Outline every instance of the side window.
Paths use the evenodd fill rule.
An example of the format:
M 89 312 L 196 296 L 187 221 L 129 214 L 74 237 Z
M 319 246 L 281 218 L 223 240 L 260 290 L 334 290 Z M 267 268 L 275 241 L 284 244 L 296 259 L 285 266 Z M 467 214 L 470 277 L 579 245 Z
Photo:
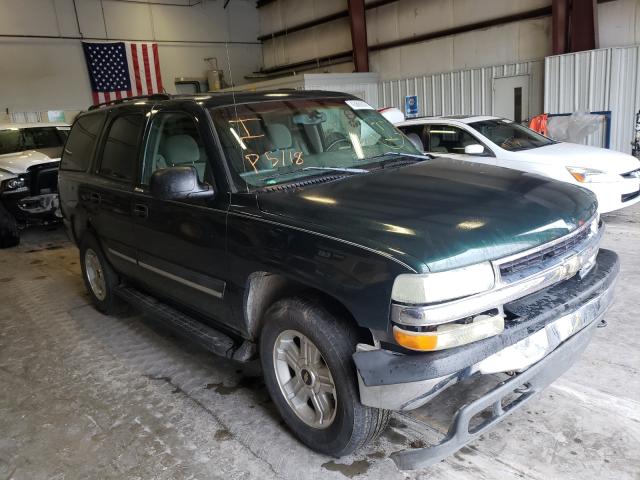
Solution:
M 148 186 L 151 175 L 157 170 L 177 166 L 194 166 L 201 182 L 205 177 L 205 170 L 207 166 L 207 157 L 203 142 L 199 132 L 194 118 L 186 113 L 169 112 L 161 113 L 154 115 L 145 150 L 143 173 L 141 183 Z
M 118 117 L 111 123 L 102 154 L 102 161 L 100 165 L 99 174 L 120 180 L 132 181 L 135 173 L 137 160 L 138 145 L 138 141 L 141 131 L 144 126 L 144 116 L 141 114 L 131 114 Z
M 457 127 L 446 125 L 430 125 L 428 142 L 429 146 L 428 151 L 434 153 L 454 153 L 463 154 L 466 146 L 479 143 L 474 137 L 467 132 Z
M 105 116 L 103 113 L 95 113 L 81 116 L 74 124 L 64 149 L 62 156 L 60 168 L 63 170 L 80 171 L 86 171 L 89 165 L 99 133 L 102 127 Z

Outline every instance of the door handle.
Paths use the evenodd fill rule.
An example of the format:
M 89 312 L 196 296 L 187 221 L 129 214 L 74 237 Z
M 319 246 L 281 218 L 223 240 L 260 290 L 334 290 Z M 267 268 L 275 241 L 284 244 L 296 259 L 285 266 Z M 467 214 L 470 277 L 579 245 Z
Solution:
M 91 192 L 89 196 L 90 201 L 94 203 L 100 203 L 101 199 L 101 195 L 99 193 Z
M 147 206 L 143 204 L 135 204 L 133 210 L 134 215 L 138 217 L 144 218 L 148 218 L 148 213 L 149 211 Z

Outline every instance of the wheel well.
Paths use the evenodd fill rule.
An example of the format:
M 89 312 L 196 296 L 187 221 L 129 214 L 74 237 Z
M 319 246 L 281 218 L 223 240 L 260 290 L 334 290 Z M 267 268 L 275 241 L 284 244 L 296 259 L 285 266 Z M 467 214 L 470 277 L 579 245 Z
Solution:
M 373 344 L 373 337 L 369 329 L 359 326 L 348 308 L 338 300 L 326 293 L 308 286 L 279 274 L 275 274 L 268 272 L 254 272 L 249 278 L 244 300 L 244 318 L 247 331 L 251 339 L 257 339 L 261 330 L 264 314 L 269 307 L 278 300 L 283 298 L 302 295 L 315 298 L 339 318 L 343 319 L 353 326 L 358 332 L 359 342 Z

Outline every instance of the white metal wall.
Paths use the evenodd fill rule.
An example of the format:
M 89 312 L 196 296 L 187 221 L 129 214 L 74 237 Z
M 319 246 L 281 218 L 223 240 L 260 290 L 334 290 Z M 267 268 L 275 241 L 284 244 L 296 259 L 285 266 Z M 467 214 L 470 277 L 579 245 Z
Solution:
M 493 79 L 518 75 L 529 75 L 529 111 L 531 116 L 542 112 L 544 69 L 543 60 L 520 63 L 476 68 L 451 72 L 386 81 L 380 83 L 378 96 L 379 102 L 378 107 L 397 107 L 403 110 L 405 95 L 419 95 L 419 116 L 428 116 L 472 114 L 477 115 L 491 115 L 493 111 Z
M 630 154 L 636 113 L 640 108 L 640 45 L 630 47 L 610 48 L 557 56 L 546 57 L 544 110 L 549 113 L 570 113 L 576 111 L 604 111 L 608 110 L 612 111 L 611 134 L 611 148 Z

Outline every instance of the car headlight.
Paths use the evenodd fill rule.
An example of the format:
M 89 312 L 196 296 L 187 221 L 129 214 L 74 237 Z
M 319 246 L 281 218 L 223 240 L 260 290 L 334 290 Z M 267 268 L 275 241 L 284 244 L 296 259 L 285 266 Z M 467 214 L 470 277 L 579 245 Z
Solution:
M 18 178 L 12 178 L 3 182 L 0 186 L 0 190 L 5 190 L 3 191 L 12 190 L 16 190 L 22 188 L 26 186 L 25 179 L 20 177 L 16 177 Z
M 580 183 L 594 183 L 617 182 L 623 178 L 619 175 L 605 172 L 600 170 L 580 167 L 566 167 L 570 174 Z
M 392 290 L 392 301 L 400 303 L 414 305 L 422 305 L 457 299 L 490 290 L 495 286 L 494 270 L 490 262 L 485 262 L 465 267 L 442 272 L 422 274 L 402 274 L 396 277 Z M 399 324 L 393 324 L 393 335 L 396 342 L 406 348 L 418 351 L 435 351 L 463 345 L 499 334 L 504 330 L 504 316 L 499 308 L 493 311 L 447 323 L 422 327 L 411 327 Z
M 442 272 L 422 274 L 402 274 L 396 277 L 392 290 L 392 301 L 408 304 L 428 304 L 462 297 L 489 290 L 494 287 L 495 281 L 494 272 L 492 266 L 489 262 L 485 262 L 465 267 Z

